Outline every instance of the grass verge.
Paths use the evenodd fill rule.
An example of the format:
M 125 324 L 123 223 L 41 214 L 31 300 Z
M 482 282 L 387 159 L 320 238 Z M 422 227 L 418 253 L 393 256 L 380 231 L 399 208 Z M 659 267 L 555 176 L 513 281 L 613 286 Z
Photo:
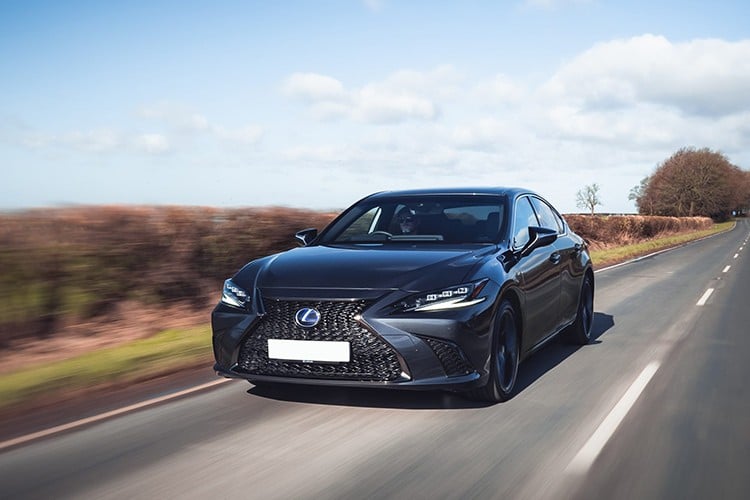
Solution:
M 182 368 L 204 361 L 210 364 L 211 356 L 211 334 L 209 325 L 189 329 L 167 330 L 146 339 L 137 340 L 120 346 L 102 349 L 65 360 L 25 369 L 0 376 L 0 409 L 25 403 L 55 394 L 73 393 L 108 384 L 127 382 L 150 377 Z
M 102 349 L 65 360 L 25 369 L 0 376 L 0 409 L 26 404 L 46 397 L 79 393 L 96 387 L 133 382 L 194 365 L 201 362 L 211 364 L 211 334 L 209 325 L 194 328 L 167 330 L 146 339 L 137 340 L 120 346 Z M 731 229 L 734 221 L 715 225 L 712 229 L 693 233 L 683 234 L 615 248 L 590 252 L 596 268 L 624 261 Z
M 624 246 L 607 249 L 591 251 L 591 257 L 595 268 L 599 268 L 615 264 L 665 249 L 675 247 L 685 243 L 730 230 L 736 225 L 734 221 L 715 224 L 711 229 L 676 235 Z

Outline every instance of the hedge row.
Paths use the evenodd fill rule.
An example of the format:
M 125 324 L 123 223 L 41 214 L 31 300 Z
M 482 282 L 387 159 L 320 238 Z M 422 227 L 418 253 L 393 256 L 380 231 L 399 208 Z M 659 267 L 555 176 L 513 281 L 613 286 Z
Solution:
M 292 234 L 305 227 L 323 228 L 336 214 L 286 208 L 223 209 L 187 207 L 78 207 L 64 209 L 32 211 L 0 215 L 0 346 L 14 339 L 57 334 L 63 324 L 106 321 L 113 308 L 125 302 L 168 306 L 176 303 L 204 309 L 215 301 L 223 280 L 250 260 L 296 246 Z M 595 246 L 619 245 L 665 234 L 711 227 L 711 219 L 633 216 L 594 217 L 572 215 L 566 217 L 572 228 Z
M 293 233 L 307 227 L 324 227 L 336 214 L 284 208 L 224 209 L 185 207 L 81 207 L 0 215 L 0 344 L 14 338 L 54 334 L 62 318 L 76 317 L 80 322 L 104 316 L 120 301 L 134 300 L 146 303 L 188 303 L 205 308 L 206 301 L 215 299 L 223 280 L 251 259 L 295 246 Z
M 690 231 L 695 231 L 712 228 L 713 221 L 707 217 L 691 217 L 635 216 L 601 216 L 579 215 L 567 215 L 565 217 L 570 227 L 587 241 L 593 248 L 603 248 L 630 244 L 649 239 Z

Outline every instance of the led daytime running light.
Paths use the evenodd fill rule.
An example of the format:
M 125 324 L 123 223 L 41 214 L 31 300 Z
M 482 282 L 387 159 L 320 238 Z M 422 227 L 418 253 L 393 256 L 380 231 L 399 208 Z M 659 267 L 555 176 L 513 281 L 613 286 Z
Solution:
M 486 279 L 475 283 L 456 286 L 418 296 L 413 299 L 401 304 L 405 311 L 432 311 L 454 309 L 472 306 L 484 301 L 486 297 L 477 297 L 487 284 L 488 280 Z
M 244 308 L 249 298 L 247 292 L 232 282 L 232 279 L 227 279 L 224 284 L 221 301 L 229 305 L 240 308 Z

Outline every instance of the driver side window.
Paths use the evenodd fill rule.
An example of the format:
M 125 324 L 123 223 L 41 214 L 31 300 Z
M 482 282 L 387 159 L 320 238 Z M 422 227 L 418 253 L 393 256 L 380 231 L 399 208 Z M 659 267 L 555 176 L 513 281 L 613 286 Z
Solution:
M 514 218 L 514 226 L 513 247 L 518 249 L 524 246 L 529 240 L 528 226 L 538 226 L 539 224 L 528 197 L 524 197 L 517 200 Z

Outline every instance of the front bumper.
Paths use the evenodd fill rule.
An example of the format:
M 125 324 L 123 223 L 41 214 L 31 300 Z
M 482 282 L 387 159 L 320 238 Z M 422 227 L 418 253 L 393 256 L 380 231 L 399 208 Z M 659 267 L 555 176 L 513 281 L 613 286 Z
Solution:
M 391 305 L 399 300 L 401 292 L 395 291 L 377 299 L 375 291 L 361 292 L 354 296 L 350 291 L 325 295 L 336 298 L 300 297 L 300 291 L 282 293 L 264 290 L 263 310 L 256 312 L 242 311 L 220 303 L 212 313 L 213 344 L 216 361 L 214 369 L 221 376 L 246 379 L 252 382 L 277 382 L 301 384 L 414 389 L 439 389 L 464 390 L 484 384 L 488 378 L 494 303 L 491 299 L 470 307 L 447 311 L 402 313 L 395 311 Z M 269 360 L 265 348 L 267 337 L 304 340 L 345 340 L 351 342 L 352 363 L 307 363 L 296 361 Z M 321 328 L 302 328 L 292 322 L 294 312 L 299 306 L 316 307 L 322 310 Z M 348 310 L 344 319 L 335 316 L 338 310 Z M 361 308 L 351 311 L 353 304 L 361 304 Z

